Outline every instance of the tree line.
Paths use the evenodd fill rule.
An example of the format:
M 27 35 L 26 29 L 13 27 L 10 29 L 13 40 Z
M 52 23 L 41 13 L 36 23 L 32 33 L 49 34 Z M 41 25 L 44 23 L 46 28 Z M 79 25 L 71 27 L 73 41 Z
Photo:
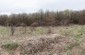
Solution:
M 52 12 L 54 11 L 49 11 L 43 12 L 45 11 L 41 10 L 39 12 L 27 14 L 27 13 L 16 14 L 6 15 L 0 15 L 0 25 L 3 26 L 19 26 L 23 24 L 27 26 L 31 26 L 33 23 L 37 23 L 39 27 L 40 26 L 58 26 L 62 25 L 67 26 L 65 25 L 75 24 L 84 25 L 85 23 L 85 10 L 76 11 L 70 10 L 58 11 Z

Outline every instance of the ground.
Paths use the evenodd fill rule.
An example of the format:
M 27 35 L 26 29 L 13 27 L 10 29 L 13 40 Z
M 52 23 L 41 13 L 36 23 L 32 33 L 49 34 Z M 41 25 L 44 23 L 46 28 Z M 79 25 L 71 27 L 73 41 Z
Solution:
M 14 55 L 12 54 L 17 55 L 27 55 L 25 54 L 30 55 L 85 55 L 85 46 L 84 48 L 85 44 L 85 39 L 84 41 L 85 37 L 84 39 L 85 33 L 85 25 L 69 25 L 71 26 L 66 26 L 50 27 L 36 27 L 36 29 L 35 30 L 31 30 L 31 28 L 29 27 L 15 27 L 15 30 L 14 35 L 11 35 L 11 32 L 10 27 L 2 27 L 1 25 L 0 30 L 0 55 Z

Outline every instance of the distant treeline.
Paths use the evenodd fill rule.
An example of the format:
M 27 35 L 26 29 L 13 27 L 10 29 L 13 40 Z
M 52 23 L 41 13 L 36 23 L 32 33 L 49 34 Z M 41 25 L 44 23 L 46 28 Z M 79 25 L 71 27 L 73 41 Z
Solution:
M 27 13 L 18 14 L 4 15 L 0 15 L 0 25 L 3 26 L 9 26 L 13 25 L 14 26 L 20 26 L 23 22 L 24 25 L 29 26 L 36 22 L 36 24 L 37 22 L 39 26 L 53 26 L 66 25 L 75 24 L 79 24 L 84 25 L 85 23 L 85 10 L 77 11 L 68 10 L 60 11 L 53 12 L 51 11 L 52 12 L 48 11 L 44 12 L 44 11 L 41 10 L 41 11 L 35 13 L 25 14 Z

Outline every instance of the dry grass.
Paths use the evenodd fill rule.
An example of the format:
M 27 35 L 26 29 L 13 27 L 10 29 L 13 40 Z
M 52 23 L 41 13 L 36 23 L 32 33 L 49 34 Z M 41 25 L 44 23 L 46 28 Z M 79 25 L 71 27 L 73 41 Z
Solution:
M 31 32 L 30 28 L 28 27 L 25 28 L 21 27 L 17 27 L 15 30 L 15 32 L 13 36 L 9 35 L 11 34 L 10 32 L 10 28 L 8 27 L 0 27 L 0 48 L 1 46 L 0 51 L 0 55 L 85 55 L 85 36 L 84 38 L 85 34 L 85 26 L 83 25 L 84 26 L 80 25 L 73 25 L 71 26 L 66 26 L 68 27 L 64 26 L 56 27 L 52 27 L 51 33 L 49 35 L 48 33 L 49 29 L 48 31 L 48 27 L 37 27 L 35 31 Z M 11 50 L 5 50 L 7 49 L 11 49 Z M 22 33 L 24 32 L 26 31 L 26 33 Z M 17 44 L 18 46 L 18 47 L 16 46 Z M 12 49 L 13 48 L 13 51 Z
M 71 49 L 76 46 L 75 43 L 78 43 L 73 39 L 72 38 L 66 37 L 65 36 L 60 36 L 56 34 L 55 36 L 53 33 L 52 35 L 44 35 L 45 36 L 37 37 L 37 38 L 33 37 L 26 40 L 20 42 L 18 43 L 16 42 L 20 46 L 14 50 L 8 51 L 7 53 L 11 54 L 9 52 L 13 52 L 12 54 L 16 55 L 15 53 L 17 53 L 16 51 L 18 51 L 18 53 L 19 55 L 25 55 L 26 53 L 27 55 L 43 55 L 44 54 L 44 55 L 49 55 L 50 53 L 51 55 L 56 54 L 56 55 L 68 53 L 66 51 L 68 51 L 69 49 Z M 2 49 L 4 49 L 6 51 L 6 49 L 8 49 L 8 48 L 3 47 L 7 45 L 9 47 L 8 45 L 10 44 L 6 44 L 5 42 L 4 46 L 2 44 L 3 48 Z M 13 49 L 15 48 L 12 45 Z M 71 47 L 71 45 L 73 46 Z M 14 44 L 12 43 L 15 46 Z M 11 47 L 9 49 L 11 48 L 12 49 Z M 3 52 L 3 51 L 0 51 Z M 10 45 L 11 46 L 11 44 Z M 68 47 L 68 46 L 70 46 Z M 68 48 L 70 48 L 68 49 Z M 45 53 L 44 53 L 45 52 Z

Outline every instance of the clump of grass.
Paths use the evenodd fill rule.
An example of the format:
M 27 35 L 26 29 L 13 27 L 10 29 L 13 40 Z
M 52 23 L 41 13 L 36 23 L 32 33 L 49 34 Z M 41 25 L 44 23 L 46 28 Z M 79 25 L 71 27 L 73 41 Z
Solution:
M 36 27 L 35 34 L 39 34 L 37 35 L 41 34 L 45 34 L 43 33 L 47 31 L 43 29 L 44 28 L 39 27 L 37 29 Z
M 83 51 L 82 49 L 81 55 L 85 55 L 85 48 Z
M 80 53 L 80 52 L 75 52 L 75 53 L 73 53 L 73 51 L 74 49 L 76 50 L 77 49 L 80 48 L 80 44 L 76 42 L 76 43 L 68 45 L 65 49 L 67 54 L 67 55 L 74 55 L 75 53 Z M 77 48 L 75 49 L 75 48 Z
M 41 35 L 44 35 L 48 33 L 48 28 L 42 27 L 44 28 L 40 27 L 36 27 L 36 28 L 37 29 L 30 33 L 33 35 L 39 35 L 37 36 Z
M 76 42 L 76 43 L 68 45 L 66 48 L 66 50 L 70 50 L 75 47 L 78 47 L 80 44 Z
M 8 36 L 6 35 L 10 34 L 9 28 L 0 26 L 0 35 L 5 36 Z M 0 36 L 0 37 L 1 37 L 2 36 Z
M 77 42 L 81 43 L 82 41 L 82 36 L 85 32 L 85 30 L 84 26 L 81 26 L 79 30 L 77 30 L 77 33 L 74 37 Z
M 61 33 L 60 34 L 64 35 L 65 36 L 71 36 L 73 31 L 71 30 L 63 30 L 59 32 Z
M 9 44 L 5 44 L 1 46 L 3 48 L 9 51 L 11 50 L 15 50 L 19 45 L 16 43 L 7 43 Z

